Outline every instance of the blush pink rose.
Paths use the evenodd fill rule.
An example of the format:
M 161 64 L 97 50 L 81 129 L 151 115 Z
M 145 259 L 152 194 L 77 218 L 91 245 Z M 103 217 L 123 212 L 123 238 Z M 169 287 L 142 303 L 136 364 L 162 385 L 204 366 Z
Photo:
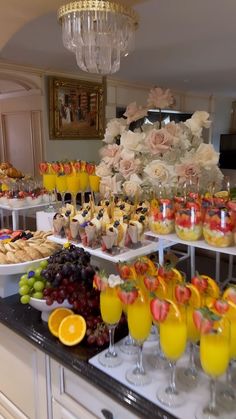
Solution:
M 123 115 L 127 117 L 127 124 L 129 125 L 131 122 L 136 121 L 141 118 L 142 118 L 147 115 L 147 108 L 144 108 L 140 106 L 138 107 L 136 103 L 137 102 L 133 102 L 128 105 L 124 114 Z
M 184 163 L 177 165 L 176 166 L 176 174 L 178 177 L 179 175 L 180 181 L 184 181 L 189 178 L 197 178 L 199 175 L 200 174 L 200 170 L 198 166 L 193 162 L 187 162 L 189 163 Z
M 172 135 L 170 135 L 166 129 L 163 128 L 158 130 L 154 129 L 150 131 L 146 138 L 145 143 L 149 152 L 153 155 L 156 155 L 168 151 L 173 143 L 173 139 Z
M 104 147 L 100 150 L 100 154 L 104 163 L 110 167 L 114 166 L 115 168 L 117 164 L 118 164 L 121 157 L 121 151 L 120 146 L 119 146 L 116 144 L 109 144 L 108 146 Z
M 141 163 L 139 159 L 122 159 L 120 162 L 119 166 L 119 170 L 123 177 L 127 179 L 128 178 L 139 170 L 140 164 Z

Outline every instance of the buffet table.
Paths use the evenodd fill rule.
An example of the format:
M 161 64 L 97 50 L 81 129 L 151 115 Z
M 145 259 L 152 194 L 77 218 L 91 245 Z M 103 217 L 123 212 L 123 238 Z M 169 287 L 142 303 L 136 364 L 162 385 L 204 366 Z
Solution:
M 19 297 L 16 295 L 0 300 L 0 328 L 1 342 L 0 346 L 1 368 L 2 372 L 0 376 L 0 415 L 9 418 L 27 418 L 36 419 L 49 418 L 56 419 L 60 417 L 74 419 L 79 417 L 88 419 L 97 418 L 131 419 L 140 418 L 176 419 L 176 416 L 167 412 L 162 408 L 143 397 L 135 391 L 100 370 L 87 361 L 97 354 L 97 350 L 80 345 L 72 348 L 65 347 L 55 338 L 51 334 L 48 329 L 47 324 L 41 321 L 39 312 L 28 306 L 24 306 L 19 303 Z

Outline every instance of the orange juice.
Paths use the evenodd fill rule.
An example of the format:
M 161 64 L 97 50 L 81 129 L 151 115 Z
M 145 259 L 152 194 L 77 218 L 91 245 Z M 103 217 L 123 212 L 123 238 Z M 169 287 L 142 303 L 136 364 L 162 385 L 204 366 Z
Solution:
M 128 323 L 129 331 L 134 340 L 141 341 L 145 341 L 149 336 L 152 324 L 152 319 L 151 315 L 148 301 L 142 301 L 139 297 L 134 303 L 128 306 Z
M 100 181 L 100 177 L 96 175 L 89 175 L 89 181 L 90 189 L 94 192 L 99 192 Z
M 79 192 L 80 186 L 80 179 L 79 174 L 72 174 L 67 176 L 67 190 L 72 194 L 77 194 Z
M 229 361 L 229 339 L 223 334 L 217 333 L 210 333 L 201 335 L 200 346 L 200 358 L 202 367 L 205 372 L 209 375 L 213 377 L 217 377 L 225 373 L 227 369 Z
M 101 292 L 100 295 L 100 305 L 101 315 L 104 322 L 108 324 L 115 324 L 119 322 L 122 312 L 122 304 L 120 300 L 117 295 L 116 289 L 112 288 L 107 288 L 107 289 Z
M 160 323 L 160 340 L 161 348 L 165 356 L 169 359 L 173 361 L 178 360 L 182 356 L 184 352 L 186 347 L 187 337 L 187 328 L 185 319 L 175 317 L 169 314 L 164 322 Z
M 230 325 L 230 358 L 232 359 L 236 359 L 236 308 L 230 306 L 228 312 L 227 310 L 226 316 L 229 321 Z
M 54 174 L 43 174 L 43 185 L 46 190 L 50 192 L 51 192 L 55 189 L 56 185 L 56 175 Z
M 200 340 L 200 333 L 196 327 L 193 320 L 193 311 L 196 309 L 190 306 L 187 306 L 186 312 L 187 318 L 187 338 L 189 342 L 195 343 Z
M 89 182 L 89 177 L 87 172 L 81 172 L 77 175 L 79 175 L 80 183 L 80 188 L 82 192 L 83 190 L 83 192 L 88 188 Z
M 67 175 L 59 175 L 61 176 L 56 176 L 56 188 L 59 193 L 65 193 L 67 190 Z

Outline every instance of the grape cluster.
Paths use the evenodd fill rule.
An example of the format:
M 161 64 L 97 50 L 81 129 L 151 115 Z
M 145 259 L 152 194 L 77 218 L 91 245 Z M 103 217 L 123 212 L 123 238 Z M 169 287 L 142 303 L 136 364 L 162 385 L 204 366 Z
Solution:
M 108 329 L 104 322 L 102 321 L 101 316 L 93 317 L 94 316 L 89 316 L 86 321 L 87 326 L 86 335 L 86 340 L 88 344 L 89 345 L 93 346 L 94 345 L 102 347 L 103 346 L 109 342 L 109 334 Z
M 39 299 L 43 299 L 43 290 L 46 288 L 47 284 L 45 279 L 42 275 L 42 271 L 47 268 L 48 262 L 45 260 L 40 262 L 39 266 L 34 270 L 31 269 L 20 277 L 19 286 L 19 293 L 21 296 L 20 300 L 22 304 L 28 304 L 30 300 L 31 297 Z

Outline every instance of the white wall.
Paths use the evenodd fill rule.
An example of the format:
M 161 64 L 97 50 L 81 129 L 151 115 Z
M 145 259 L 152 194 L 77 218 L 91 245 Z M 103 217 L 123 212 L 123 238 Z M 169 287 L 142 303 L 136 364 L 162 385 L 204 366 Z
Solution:
M 99 149 L 103 144 L 101 140 L 49 140 L 48 109 L 48 99 L 47 76 L 52 74 L 38 70 L 6 64 L 0 67 L 0 78 L 7 74 L 12 78 L 28 80 L 34 89 L 39 87 L 37 98 L 30 97 L 22 97 L 22 109 L 37 103 L 37 109 L 42 111 L 44 149 L 45 155 L 45 159 L 52 160 L 57 160 L 68 158 L 88 160 L 97 162 L 99 159 Z M 220 134 L 228 132 L 230 120 L 230 109 L 233 98 L 214 97 L 206 95 L 189 92 L 180 92 L 173 92 L 176 99 L 175 109 L 186 111 L 205 110 L 210 112 L 213 120 L 213 125 L 209 133 L 209 137 L 211 137 L 216 148 L 218 150 Z M 148 92 L 152 86 L 143 86 L 119 81 L 109 78 L 107 81 L 107 97 L 106 116 L 107 120 L 111 118 L 115 117 L 116 106 L 125 106 L 131 102 L 136 101 L 138 105 L 145 105 L 147 100 Z M 9 99 L 0 100 L 0 111 L 14 110 L 14 98 Z M 55 76 L 70 77 L 75 78 L 75 75 L 65 74 L 54 74 Z M 92 80 L 98 80 L 98 77 L 88 76 Z M 85 80 L 89 78 L 84 77 Z

